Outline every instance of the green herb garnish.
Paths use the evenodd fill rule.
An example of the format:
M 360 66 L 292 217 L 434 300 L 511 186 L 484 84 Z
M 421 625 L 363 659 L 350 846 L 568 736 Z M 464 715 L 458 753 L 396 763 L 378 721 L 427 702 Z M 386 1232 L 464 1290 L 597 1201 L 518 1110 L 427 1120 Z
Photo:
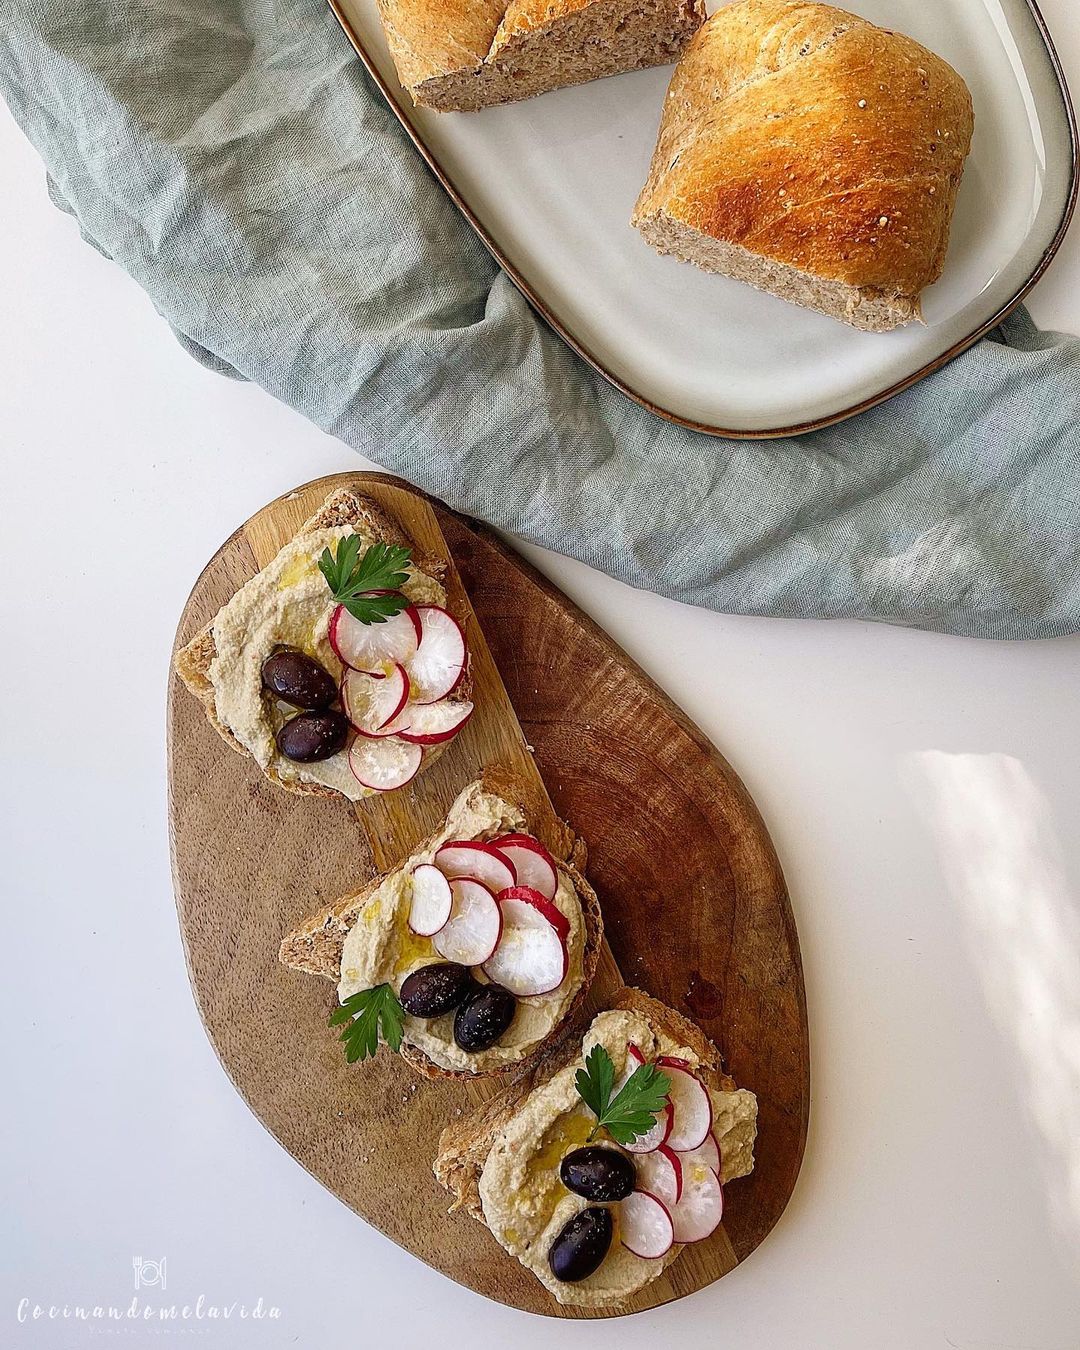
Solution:
M 380 623 L 402 611 L 409 602 L 399 589 L 408 579 L 406 568 L 410 560 L 410 549 L 378 543 L 370 546 L 361 555 L 362 539 L 353 533 L 337 542 L 336 555 L 328 547 L 319 558 L 318 565 L 336 601 L 344 605 L 351 615 L 363 624 Z
M 625 1146 L 654 1127 L 657 1114 L 665 1107 L 670 1086 L 670 1078 L 654 1064 L 640 1064 L 612 1099 L 615 1071 L 611 1057 L 602 1045 L 595 1045 L 586 1058 L 584 1068 L 578 1070 L 575 1081 L 578 1093 L 597 1118 L 597 1123 L 588 1138 L 592 1140 L 603 1127 L 617 1143 Z
M 345 1025 L 340 1038 L 345 1043 L 347 1063 L 352 1063 L 375 1055 L 381 1038 L 396 1052 L 401 1046 L 403 1010 L 397 997 L 389 984 L 383 984 L 373 988 L 359 991 L 350 996 L 330 1015 L 329 1026 Z

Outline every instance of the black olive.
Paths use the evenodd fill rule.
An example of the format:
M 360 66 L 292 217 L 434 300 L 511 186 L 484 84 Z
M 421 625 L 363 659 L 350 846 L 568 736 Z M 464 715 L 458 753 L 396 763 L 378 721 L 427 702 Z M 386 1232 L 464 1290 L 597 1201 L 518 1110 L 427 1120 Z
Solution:
M 510 992 L 497 984 L 478 985 L 475 993 L 459 1006 L 454 1023 L 454 1039 L 459 1047 L 468 1052 L 481 1052 L 493 1046 L 512 1023 L 516 1010 L 516 1000 Z
M 335 710 L 301 713 L 287 721 L 277 733 L 276 744 L 282 755 L 296 762 L 313 762 L 328 759 L 345 747 L 349 730 L 349 724 L 343 713 Z
M 334 679 L 324 667 L 303 652 L 289 648 L 280 648 L 268 657 L 262 667 L 262 685 L 281 700 L 293 706 L 307 710 L 320 710 L 328 707 L 337 699 L 338 691 Z
M 449 962 L 438 962 L 423 966 L 412 973 L 403 982 L 399 996 L 402 1007 L 407 1014 L 421 1018 L 433 1018 L 443 1015 L 459 1005 L 476 987 L 468 967 Z
M 631 1194 L 636 1185 L 636 1170 L 630 1159 L 614 1149 L 602 1146 L 589 1146 L 575 1150 L 564 1157 L 560 1166 L 560 1176 L 566 1188 L 587 1199 L 598 1202 L 616 1202 Z
M 613 1222 L 610 1210 L 599 1207 L 590 1207 L 579 1212 L 569 1220 L 553 1243 L 548 1254 L 549 1266 L 557 1279 L 564 1282 L 575 1282 L 583 1280 L 596 1271 L 606 1256 L 613 1237 Z

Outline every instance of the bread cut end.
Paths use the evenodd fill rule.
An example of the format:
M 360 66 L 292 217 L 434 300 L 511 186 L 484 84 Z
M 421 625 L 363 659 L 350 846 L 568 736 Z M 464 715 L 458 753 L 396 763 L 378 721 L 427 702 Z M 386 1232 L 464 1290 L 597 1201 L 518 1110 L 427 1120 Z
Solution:
M 894 294 L 820 277 L 754 253 L 742 246 L 699 231 L 661 209 L 643 216 L 634 215 L 633 221 L 646 241 L 657 251 L 753 287 L 868 332 L 884 333 L 914 321 L 923 322 L 918 296 Z
M 416 103 L 437 111 L 468 111 L 533 97 L 556 89 L 638 69 L 675 62 L 705 18 L 703 0 L 594 0 L 539 27 L 515 26 L 509 11 L 485 60 L 475 66 L 426 80 L 409 89 Z

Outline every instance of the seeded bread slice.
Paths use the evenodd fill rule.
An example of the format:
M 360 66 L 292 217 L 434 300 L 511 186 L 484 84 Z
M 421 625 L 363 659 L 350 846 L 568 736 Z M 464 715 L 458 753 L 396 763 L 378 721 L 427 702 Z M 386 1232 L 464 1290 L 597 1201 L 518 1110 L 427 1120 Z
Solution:
M 675 61 L 705 17 L 704 0 L 378 0 L 383 26 L 400 80 L 417 104 L 439 111 L 473 111 L 623 72 Z
M 445 563 L 442 559 L 420 555 L 402 527 L 374 501 L 348 488 L 340 488 L 333 492 L 314 515 L 301 526 L 295 537 L 317 530 L 351 525 L 369 532 L 382 543 L 410 548 L 413 562 L 419 570 L 441 581 L 445 573 Z M 202 705 L 210 723 L 232 749 L 250 758 L 247 749 L 218 717 L 214 689 L 209 673 L 216 654 L 213 626 L 216 620 L 212 620 L 175 654 L 174 670 Z M 263 771 L 267 778 L 281 788 L 296 795 L 346 799 L 333 788 L 323 784 L 281 779 L 271 763 Z M 464 701 L 470 697 L 472 689 L 471 673 L 467 670 L 463 681 L 450 697 L 451 701 Z M 426 748 L 420 772 L 424 772 L 451 742 Z
M 571 1028 L 591 985 L 599 959 L 603 935 L 603 920 L 598 898 L 582 872 L 586 859 L 586 847 L 564 823 L 560 823 L 561 838 L 552 850 L 559 870 L 570 880 L 580 900 L 585 929 L 581 983 L 563 1017 L 549 1037 L 522 1060 L 478 1072 L 444 1069 L 416 1047 L 403 1042 L 400 1054 L 413 1070 L 427 1078 L 473 1079 L 520 1071 L 537 1060 Z M 289 968 L 338 982 L 343 942 L 363 909 L 386 876 L 396 869 L 374 877 L 357 891 L 348 894 L 305 919 L 283 939 L 279 951 L 279 960 Z M 492 792 L 523 810 L 526 795 L 508 773 L 494 767 L 486 769 L 481 779 L 467 788 L 466 792 Z M 435 834 L 412 850 L 420 853 L 434 846 Z
M 489 1153 L 502 1129 L 510 1122 L 532 1091 L 546 1083 L 582 1053 L 580 1039 L 563 1043 L 475 1111 L 447 1125 L 441 1134 L 438 1154 L 433 1165 L 435 1177 L 454 1198 L 450 1210 L 464 1209 L 473 1219 L 486 1223 L 478 1186 Z M 698 1026 L 670 1007 L 634 988 L 624 986 L 607 1005 L 609 1010 L 625 1010 L 643 1015 L 655 1031 L 692 1050 L 701 1063 L 697 1071 L 707 1087 L 716 1092 L 735 1090 L 735 1082 L 722 1071 L 719 1052 Z

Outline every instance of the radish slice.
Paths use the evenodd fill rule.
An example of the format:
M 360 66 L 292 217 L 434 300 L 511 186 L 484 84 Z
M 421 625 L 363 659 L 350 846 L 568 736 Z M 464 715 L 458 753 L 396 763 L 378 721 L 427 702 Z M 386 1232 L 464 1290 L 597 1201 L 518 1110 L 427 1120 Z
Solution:
M 628 1152 L 639 1154 L 649 1154 L 666 1142 L 671 1129 L 672 1117 L 670 1107 L 666 1106 L 657 1116 L 654 1126 L 643 1135 L 638 1136 L 625 1146 Z M 646 1062 L 643 1054 L 635 1043 L 627 1043 L 627 1062 L 624 1072 L 615 1087 L 614 1092 L 620 1091 L 636 1069 Z
M 519 900 L 531 905 L 539 911 L 557 931 L 565 943 L 570 937 L 570 924 L 568 919 L 551 900 L 529 886 L 519 884 L 508 888 L 498 893 L 497 898 L 500 903 L 509 900 Z
M 674 1228 L 672 1218 L 665 1204 L 657 1197 L 644 1191 L 636 1191 L 619 1202 L 619 1232 L 622 1245 L 633 1254 L 645 1259 L 660 1259 L 670 1250 L 674 1242 Z
M 447 841 L 436 852 L 434 863 L 448 878 L 468 877 L 479 881 L 496 894 L 514 885 L 516 878 L 510 865 L 491 844 L 475 840 Z
M 681 1196 L 683 1163 L 680 1156 L 664 1144 L 660 1144 L 656 1150 L 638 1155 L 635 1160 L 639 1189 L 654 1195 L 669 1207 L 677 1203 Z
M 501 910 L 493 895 L 482 883 L 470 878 L 460 878 L 450 883 L 453 900 L 451 913 L 447 921 L 433 937 L 433 946 L 445 959 L 467 966 L 480 965 L 490 957 L 498 945 L 503 923 Z
M 407 662 L 418 650 L 422 631 L 420 619 L 412 605 L 383 622 L 366 624 L 360 622 L 342 605 L 338 605 L 331 618 L 328 634 L 329 643 L 342 664 L 353 669 L 375 675 L 382 675 L 390 665 Z
M 654 1126 L 644 1134 L 640 1135 L 624 1146 L 628 1152 L 639 1154 L 648 1154 L 659 1148 L 667 1139 L 671 1131 L 672 1115 L 670 1108 L 666 1106 L 657 1115 Z
M 558 875 L 555 863 L 548 852 L 540 842 L 531 836 L 523 834 L 510 834 L 494 841 L 495 846 L 514 868 L 519 884 L 531 887 L 550 901 L 554 898 L 558 885 Z
M 682 1067 L 684 1062 L 661 1056 L 656 1063 L 669 1077 L 671 1084 L 668 1097 L 673 1116 L 671 1132 L 665 1142 L 676 1151 L 696 1150 L 704 1143 L 712 1124 L 712 1104 L 707 1090 L 687 1068 Z
M 376 738 L 357 736 L 349 749 L 349 767 L 362 786 L 379 791 L 392 791 L 405 785 L 414 777 L 420 766 L 423 756 L 422 747 L 409 744 L 394 737 Z
M 437 933 L 446 923 L 450 916 L 453 904 L 452 888 L 446 877 L 433 864 L 419 864 L 412 873 L 412 893 L 408 925 L 413 932 L 422 936 L 431 936 Z
M 461 679 L 466 665 L 467 649 L 464 633 L 457 621 L 444 609 L 437 605 L 416 606 L 421 628 L 421 637 L 418 647 L 407 663 L 410 677 L 414 686 L 413 701 L 422 704 L 433 703 L 451 693 Z
M 723 1211 L 723 1198 L 721 1185 L 717 1174 L 702 1162 L 691 1168 L 684 1168 L 681 1200 L 670 1209 L 675 1242 L 681 1244 L 696 1242 L 708 1237 L 721 1222 Z
M 341 700 L 346 716 L 354 728 L 363 736 L 374 737 L 395 735 L 409 721 L 400 716 L 408 703 L 410 687 L 408 676 L 403 666 L 395 665 L 385 677 L 375 676 L 351 669 L 346 671 L 341 686 Z
M 557 929 L 535 905 L 523 900 L 511 897 L 498 902 L 503 920 L 502 937 L 492 956 L 484 963 L 484 971 L 492 981 L 501 985 L 518 997 L 527 997 L 551 992 L 562 984 L 568 969 L 568 954 L 565 942 Z
M 701 1164 L 707 1166 L 719 1176 L 721 1172 L 721 1157 L 719 1147 L 714 1134 L 710 1132 L 703 1143 L 698 1149 L 686 1151 L 676 1155 L 681 1158 L 683 1167 L 689 1168 Z
M 431 704 L 414 704 L 406 709 L 402 716 L 408 719 L 408 728 L 399 733 L 406 739 L 419 744 L 435 744 L 449 740 L 454 737 L 471 717 L 474 707 L 470 701 L 452 702 L 441 700 Z

